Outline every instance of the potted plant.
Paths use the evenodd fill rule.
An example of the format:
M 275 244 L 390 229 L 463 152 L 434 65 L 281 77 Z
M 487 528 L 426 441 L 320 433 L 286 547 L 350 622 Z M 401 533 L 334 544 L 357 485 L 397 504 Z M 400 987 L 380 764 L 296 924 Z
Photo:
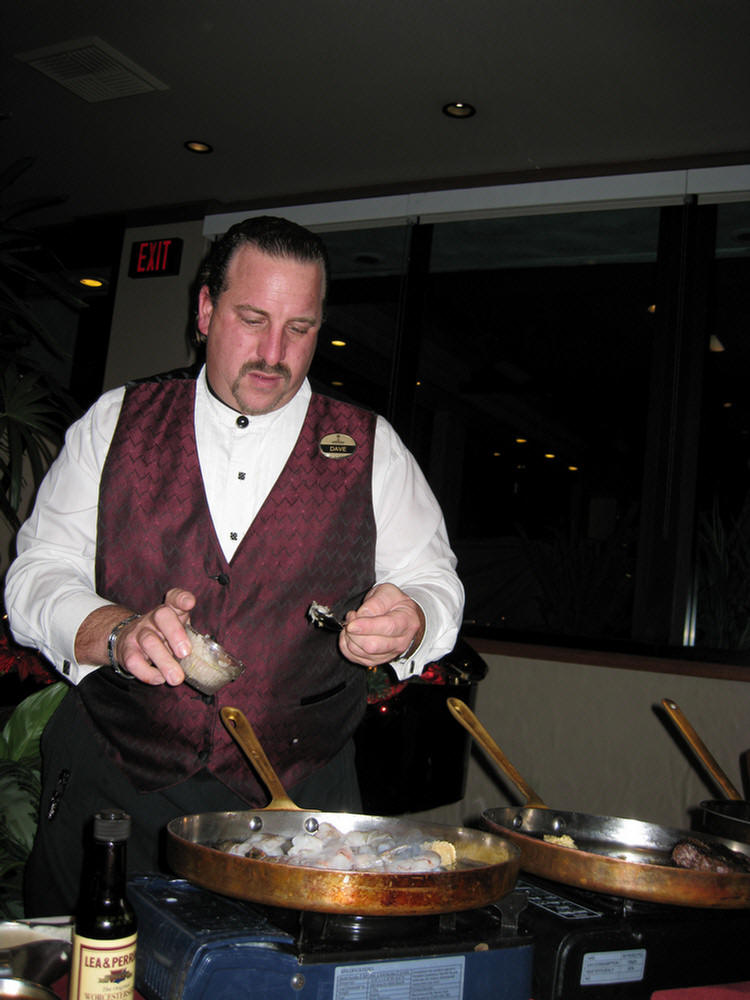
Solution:
M 45 687 L 24 699 L 13 711 L 0 733 L 0 800 L 4 803 L 0 814 L 0 920 L 14 920 L 23 917 L 22 888 L 23 872 L 36 830 L 41 789 L 41 763 L 39 745 L 44 727 L 66 693 L 65 682 L 56 682 Z
M 54 338 L 36 314 L 33 302 L 43 297 L 55 299 L 78 311 L 86 305 L 66 288 L 61 264 L 35 233 L 16 224 L 20 216 L 61 200 L 53 198 L 8 204 L 6 196 L 15 181 L 32 166 L 33 160 L 26 158 L 17 161 L 0 174 L 0 516 L 14 532 L 20 525 L 26 470 L 31 474 L 33 489 L 37 487 L 48 467 L 76 410 L 75 404 L 66 389 L 50 374 L 40 368 L 38 348 L 58 357 L 63 354 Z

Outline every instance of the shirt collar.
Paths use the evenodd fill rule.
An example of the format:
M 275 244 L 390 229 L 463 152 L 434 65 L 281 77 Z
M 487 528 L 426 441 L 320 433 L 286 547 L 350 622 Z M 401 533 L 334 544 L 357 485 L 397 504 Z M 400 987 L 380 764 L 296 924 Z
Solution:
M 262 415 L 248 415 L 249 425 L 257 430 L 268 430 L 281 418 L 305 415 L 311 396 L 311 388 L 307 377 L 293 398 L 278 409 Z M 197 378 L 196 393 L 200 394 L 202 407 L 219 426 L 227 428 L 236 428 L 240 412 L 226 404 L 209 389 L 205 363 Z

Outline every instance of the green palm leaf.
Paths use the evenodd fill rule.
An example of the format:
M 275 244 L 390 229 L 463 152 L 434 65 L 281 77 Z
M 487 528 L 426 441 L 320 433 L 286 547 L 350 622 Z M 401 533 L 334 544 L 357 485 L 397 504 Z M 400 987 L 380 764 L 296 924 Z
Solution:
M 85 303 L 66 288 L 61 262 L 40 241 L 37 235 L 14 224 L 19 216 L 44 204 L 55 204 L 58 197 L 31 202 L 0 203 L 0 516 L 15 530 L 20 526 L 19 508 L 24 494 L 24 470 L 28 468 L 34 490 L 38 486 L 62 441 L 63 432 L 76 414 L 76 408 L 68 393 L 39 370 L 39 365 L 28 352 L 37 345 L 58 358 L 66 356 L 56 338 L 38 317 L 32 304 L 34 296 L 53 298 L 75 309 L 85 308 Z M 33 158 L 25 157 L 15 161 L 0 171 L 0 202 L 8 188 L 34 164 Z M 44 259 L 44 267 L 35 266 L 41 255 Z
M 50 388 L 45 377 L 38 372 L 20 372 L 15 364 L 11 363 L 0 374 L 0 483 L 2 487 L 2 513 L 16 529 L 20 524 L 18 513 L 24 486 L 24 461 L 29 463 L 33 484 L 37 488 L 57 449 L 73 414 L 72 406 L 59 394 Z

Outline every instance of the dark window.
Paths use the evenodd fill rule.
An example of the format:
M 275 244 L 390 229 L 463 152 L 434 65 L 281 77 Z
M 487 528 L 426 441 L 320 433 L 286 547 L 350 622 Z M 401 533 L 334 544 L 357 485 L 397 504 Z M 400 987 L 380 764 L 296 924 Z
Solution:
M 705 365 L 705 385 L 700 425 L 701 441 L 698 471 L 697 534 L 698 570 L 695 633 L 696 646 L 738 650 L 750 648 L 750 203 L 718 205 L 711 299 L 707 332 L 709 347 Z
M 629 638 L 654 320 L 653 312 L 659 215 L 656 209 L 561 214 L 439 225 L 434 230 L 420 365 L 415 447 L 428 470 L 440 469 L 439 492 L 447 513 L 467 593 L 466 618 L 477 625 L 561 634 Z
M 467 593 L 465 633 L 568 642 L 651 644 L 662 649 L 689 646 L 735 650 L 750 646 L 750 403 L 750 205 L 699 206 L 686 205 L 556 213 L 326 233 L 335 279 L 312 377 L 324 386 L 388 416 L 418 459 L 443 507 Z
M 329 393 L 342 396 L 381 413 L 388 413 L 399 326 L 399 313 L 407 264 L 408 228 L 401 226 L 323 233 L 330 259 L 332 278 L 325 319 L 310 375 L 316 386 Z

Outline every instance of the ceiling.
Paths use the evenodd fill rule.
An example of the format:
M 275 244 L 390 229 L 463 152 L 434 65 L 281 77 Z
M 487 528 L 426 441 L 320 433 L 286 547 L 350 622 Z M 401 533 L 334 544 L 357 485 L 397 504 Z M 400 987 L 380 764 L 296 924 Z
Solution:
M 27 0 L 3 5 L 0 170 L 26 156 L 32 163 L 1 197 L 5 204 L 42 196 L 61 196 L 63 202 L 25 215 L 24 223 L 43 227 L 124 216 L 135 223 L 294 202 L 535 179 L 750 162 L 750 3 L 746 0 L 609 0 L 599 3 L 552 0 L 294 0 L 217 0 L 201 5 L 178 0 L 74 0 Z M 103 100 L 85 100 L 33 66 L 27 53 L 93 37 L 126 58 L 140 82 L 148 79 L 154 90 Z M 472 102 L 478 111 L 471 119 L 451 120 L 440 109 L 453 99 Z M 57 56 L 53 66 L 76 85 L 81 69 Z M 188 154 L 182 143 L 201 138 L 215 148 L 210 155 Z M 95 59 L 83 67 L 101 77 L 101 67 Z M 124 81 L 112 77 L 116 94 Z

